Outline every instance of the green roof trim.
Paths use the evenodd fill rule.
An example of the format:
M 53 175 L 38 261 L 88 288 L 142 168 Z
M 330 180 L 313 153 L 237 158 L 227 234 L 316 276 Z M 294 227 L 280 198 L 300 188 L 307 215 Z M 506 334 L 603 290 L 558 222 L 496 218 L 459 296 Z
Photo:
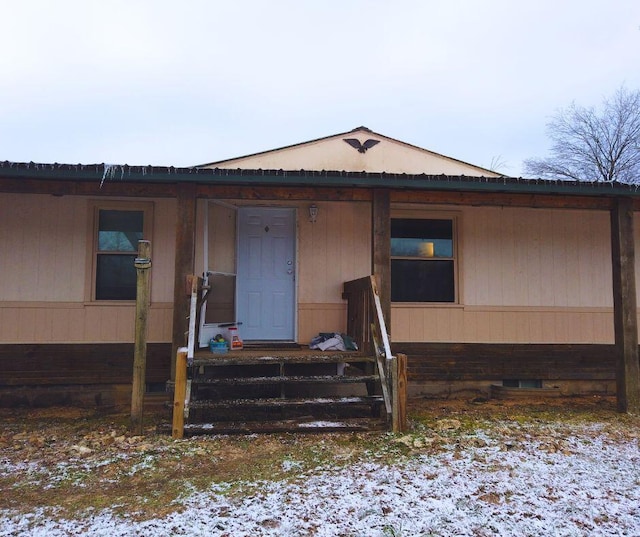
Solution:
M 360 172 L 285 170 L 209 169 L 193 167 L 181 168 L 171 167 L 100 164 L 85 165 L 22 163 L 0 162 L 0 178 L 21 178 L 34 180 L 79 181 L 113 182 L 134 183 L 193 183 L 214 185 L 299 186 L 375 188 L 445 191 L 527 193 L 590 196 L 622 196 L 633 197 L 640 196 L 640 186 L 620 183 L 587 182 L 506 177 L 483 177 L 440 175 L 418 175 Z

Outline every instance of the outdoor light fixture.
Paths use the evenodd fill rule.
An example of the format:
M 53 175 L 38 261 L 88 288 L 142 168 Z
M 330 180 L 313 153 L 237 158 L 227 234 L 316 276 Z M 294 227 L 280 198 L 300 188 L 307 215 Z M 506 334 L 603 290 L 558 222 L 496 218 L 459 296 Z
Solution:
M 316 222 L 319 210 L 317 206 L 313 203 L 309 208 L 309 220 L 312 224 Z

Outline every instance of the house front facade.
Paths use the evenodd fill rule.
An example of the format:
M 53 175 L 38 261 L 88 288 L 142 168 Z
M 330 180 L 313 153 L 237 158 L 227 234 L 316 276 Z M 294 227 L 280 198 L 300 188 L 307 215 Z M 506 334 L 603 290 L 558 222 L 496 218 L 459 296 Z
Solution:
M 271 151 L 190 168 L 0 163 L 0 274 L 0 403 L 48 404 L 78 401 L 119 405 L 130 391 L 135 308 L 135 259 L 138 239 L 151 240 L 152 260 L 147 382 L 149 391 L 159 390 L 171 375 L 174 350 L 183 343 L 187 303 L 184 280 L 189 273 L 203 276 L 212 290 L 202 313 L 202 345 L 226 323 L 238 322 L 245 341 L 306 344 L 320 332 L 345 332 L 348 312 L 342 290 L 345 282 L 376 274 L 394 351 L 409 354 L 410 395 L 441 395 L 488 391 L 490 384 L 555 387 L 565 393 L 615 393 L 616 382 L 615 262 L 613 217 L 622 206 L 637 210 L 636 191 L 624 185 L 581 184 L 511 178 L 398 141 L 362 127 L 351 131 Z M 635 247 L 640 235 L 636 225 L 626 249 Z

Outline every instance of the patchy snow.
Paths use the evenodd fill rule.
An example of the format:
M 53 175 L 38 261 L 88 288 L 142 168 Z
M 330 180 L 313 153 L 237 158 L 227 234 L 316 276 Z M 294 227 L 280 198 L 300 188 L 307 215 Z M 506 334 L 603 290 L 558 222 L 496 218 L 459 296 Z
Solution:
M 307 428 L 312 429 L 335 428 L 333 429 L 348 428 L 350 424 L 340 421 L 335 421 L 318 420 L 314 421 L 304 422 L 298 425 L 301 430 Z
M 207 491 L 190 493 L 167 517 L 138 521 L 135 513 L 129 518 L 119 517 L 109 511 L 86 513 L 85 518 L 55 520 L 45 508 L 23 513 L 0 510 L 0 535 L 61 536 L 71 535 L 116 536 L 144 535 L 155 536 L 187 535 L 198 536 L 401 536 L 431 535 L 450 536 L 569 536 L 640 535 L 640 455 L 637 436 L 612 439 L 596 427 L 586 428 L 551 442 L 524 435 L 506 442 L 500 438 L 481 434 L 433 453 L 419 453 L 393 465 L 372 459 L 345 467 L 330 465 L 306 471 L 295 459 L 284 461 L 283 469 L 290 472 L 288 480 L 222 483 Z M 408 444 L 422 440 L 408 436 L 394 441 Z

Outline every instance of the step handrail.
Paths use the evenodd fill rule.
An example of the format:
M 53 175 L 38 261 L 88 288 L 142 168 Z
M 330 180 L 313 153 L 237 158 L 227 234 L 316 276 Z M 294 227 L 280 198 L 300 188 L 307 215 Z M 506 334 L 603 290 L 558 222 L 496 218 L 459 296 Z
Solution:
M 360 348 L 364 348 L 368 343 L 372 348 L 376 357 L 376 363 L 381 384 L 388 419 L 393 415 L 391 376 L 391 363 L 393 359 L 387 328 L 383 313 L 375 275 L 370 275 L 362 278 L 344 283 L 343 298 L 347 299 L 347 333 L 353 336 Z M 377 341 L 376 333 L 381 338 L 381 342 Z

